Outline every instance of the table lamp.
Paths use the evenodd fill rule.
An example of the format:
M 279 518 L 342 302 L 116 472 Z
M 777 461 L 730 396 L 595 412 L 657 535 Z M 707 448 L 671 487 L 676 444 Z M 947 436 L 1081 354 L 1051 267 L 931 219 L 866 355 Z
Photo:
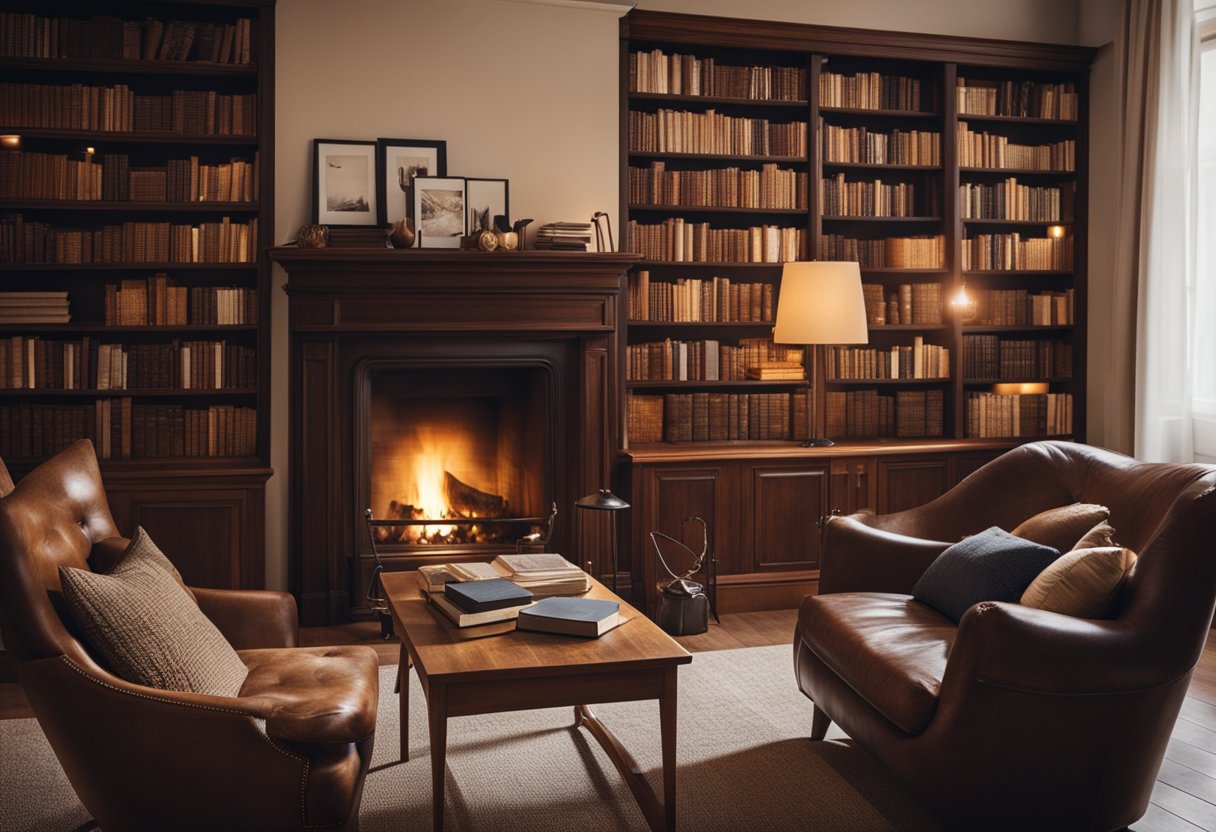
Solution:
M 867 320 L 861 282 L 860 267 L 856 261 L 785 262 L 781 278 L 774 334 L 774 343 L 815 346 L 833 344 L 864 344 L 868 342 Z M 819 437 L 802 441 L 803 447 L 826 446 L 834 444 L 830 439 Z M 816 407 L 810 409 L 812 422 L 817 422 Z M 817 351 L 808 356 L 817 362 L 819 357 Z M 812 423 L 812 435 L 817 431 Z
M 618 556 L 618 548 L 617 515 L 622 511 L 630 508 L 630 504 L 617 496 L 607 489 L 601 489 L 597 492 L 583 497 L 574 502 L 577 510 L 607 511 L 612 513 L 610 518 L 611 524 L 612 576 L 612 588 L 615 595 L 617 591 Z

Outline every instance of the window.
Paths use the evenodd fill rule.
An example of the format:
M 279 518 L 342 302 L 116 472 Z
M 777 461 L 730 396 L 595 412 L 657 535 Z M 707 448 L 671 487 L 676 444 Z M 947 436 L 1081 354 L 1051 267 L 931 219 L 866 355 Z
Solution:
M 1193 370 L 1192 386 L 1195 421 L 1195 452 L 1202 457 L 1216 460 L 1216 236 L 1211 231 L 1216 228 L 1216 5 L 1197 1 L 1196 21 L 1201 37 L 1197 158 L 1197 242 L 1194 298 L 1196 314 L 1192 364 Z

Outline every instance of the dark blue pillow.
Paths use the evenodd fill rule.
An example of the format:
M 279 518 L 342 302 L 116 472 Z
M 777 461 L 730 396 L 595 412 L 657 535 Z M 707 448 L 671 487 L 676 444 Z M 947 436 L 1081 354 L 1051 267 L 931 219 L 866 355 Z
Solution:
M 943 551 L 928 568 L 914 586 L 912 594 L 914 599 L 933 608 L 957 623 L 970 606 L 983 601 L 1018 601 L 1026 589 L 1040 573 L 1061 555 L 1058 550 L 1017 537 L 995 526 L 966 538 Z

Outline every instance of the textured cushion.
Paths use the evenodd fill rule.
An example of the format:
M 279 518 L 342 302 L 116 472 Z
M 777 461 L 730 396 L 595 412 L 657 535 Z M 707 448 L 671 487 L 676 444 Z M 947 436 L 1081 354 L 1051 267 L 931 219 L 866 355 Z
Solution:
M 1012 534 L 1054 549 L 1063 552 L 1072 549 L 1082 537 L 1097 524 L 1109 518 L 1109 510 L 1103 505 L 1075 503 L 1070 505 L 1044 511 L 1023 522 L 1013 529 Z
M 116 674 L 128 681 L 164 689 L 235 697 L 244 682 L 247 671 L 241 659 L 180 584 L 176 571 L 143 530 L 138 528 L 125 554 L 107 574 L 60 567 L 64 597 L 90 648 L 105 661 Z
M 1120 588 L 1136 561 L 1136 554 L 1125 548 L 1115 546 L 1095 548 L 1075 549 L 1065 554 L 1038 575 L 1020 598 L 1023 605 L 1077 617 L 1094 619 L 1107 617 Z
M 1072 548 L 1077 549 L 1088 549 L 1109 547 L 1118 545 L 1114 542 L 1114 535 L 1115 531 L 1105 519 L 1088 531 Z
M 1061 555 L 1058 550 L 1016 537 L 996 527 L 992 527 L 951 546 L 935 559 L 913 587 L 913 598 L 935 609 L 955 622 L 959 621 L 968 608 L 981 601 L 1018 601 L 1034 578 Z

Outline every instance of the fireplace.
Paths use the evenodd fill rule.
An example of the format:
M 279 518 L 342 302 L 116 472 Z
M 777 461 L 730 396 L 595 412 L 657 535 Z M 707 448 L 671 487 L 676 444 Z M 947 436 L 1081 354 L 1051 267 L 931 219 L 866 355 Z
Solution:
M 619 426 L 617 322 L 628 255 L 539 252 L 496 253 L 342 248 L 310 250 L 283 247 L 271 254 L 287 271 L 291 335 L 290 578 L 304 624 L 337 623 L 368 614 L 365 595 L 377 551 L 389 570 L 453 560 L 488 560 L 544 528 L 552 505 L 558 510 L 549 547 L 606 578 L 613 562 L 601 530 L 575 524 L 573 502 L 610 483 Z M 375 551 L 363 514 L 369 507 L 377 520 L 397 519 L 400 525 L 374 527 Z M 624 555 L 617 580 L 629 586 L 629 563 Z

